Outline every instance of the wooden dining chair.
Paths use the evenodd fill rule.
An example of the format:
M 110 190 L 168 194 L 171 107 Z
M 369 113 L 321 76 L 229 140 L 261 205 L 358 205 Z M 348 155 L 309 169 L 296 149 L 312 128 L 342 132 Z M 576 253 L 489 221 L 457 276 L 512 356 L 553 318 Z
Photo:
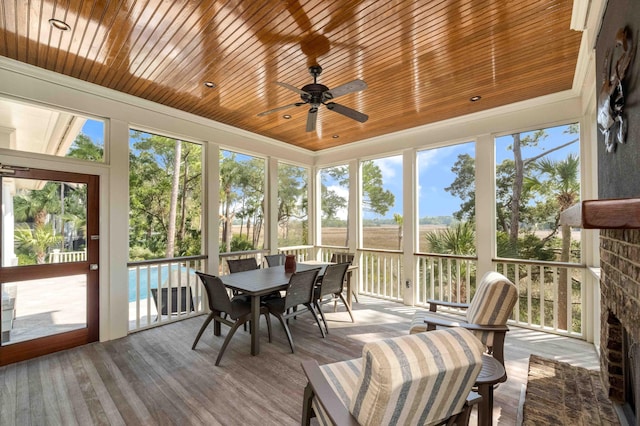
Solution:
M 326 333 L 329 333 L 326 319 L 321 305 L 327 303 L 340 299 L 345 306 L 351 318 L 351 322 L 355 322 L 352 312 L 343 295 L 343 289 L 345 276 L 350 265 L 349 263 L 340 263 L 327 266 L 320 282 L 314 289 L 314 304 L 320 315 L 325 326 Z M 328 300 L 325 296 L 331 296 Z M 335 311 L 335 302 L 334 309 Z
M 230 327 L 214 365 L 218 366 L 227 347 L 232 337 L 240 325 L 244 325 L 251 320 L 251 304 L 242 298 L 236 298 L 230 299 L 226 288 L 220 278 L 215 276 L 196 271 L 196 275 L 200 278 L 206 292 L 210 311 L 211 311 L 201 327 L 192 345 L 192 350 L 195 350 L 197 344 L 203 333 L 211 321 L 215 319 L 214 326 L 214 335 L 220 335 L 222 323 Z M 260 314 L 266 316 L 269 342 L 271 342 L 271 325 L 269 311 L 265 306 L 260 307 Z
M 291 333 L 287 323 L 289 318 L 299 315 L 307 311 L 311 312 L 320 330 L 323 339 L 325 334 L 323 330 L 313 303 L 313 294 L 315 284 L 320 268 L 305 271 L 293 273 L 290 278 L 285 297 L 278 299 L 266 299 L 263 303 L 268 309 L 270 313 L 277 317 L 284 329 L 287 336 L 292 353 L 296 353 Z M 302 309 L 298 308 L 301 305 L 305 307 Z

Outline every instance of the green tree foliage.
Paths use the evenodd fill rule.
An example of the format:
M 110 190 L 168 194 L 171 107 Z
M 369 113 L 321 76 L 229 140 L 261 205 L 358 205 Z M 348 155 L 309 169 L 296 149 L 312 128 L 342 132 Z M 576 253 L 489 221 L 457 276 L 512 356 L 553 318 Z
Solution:
M 152 258 L 161 258 L 166 256 L 168 236 L 170 224 L 171 193 L 174 173 L 179 173 L 176 211 L 175 242 L 175 256 L 196 255 L 201 253 L 201 212 L 202 208 L 201 193 L 201 147 L 197 144 L 181 142 L 180 161 L 176 163 L 176 140 L 170 138 L 133 131 L 131 137 L 129 185 L 130 199 L 130 255 L 150 252 Z M 175 164 L 180 164 L 180 170 L 175 170 Z
M 279 239 L 279 245 L 304 244 L 308 244 L 308 225 L 307 220 L 308 196 L 307 169 L 301 167 L 280 163 L 278 173 L 278 222 L 281 232 Z M 301 226 L 298 235 L 290 234 L 292 221 L 296 222 Z
M 82 133 L 80 133 L 76 138 L 67 153 L 67 157 L 89 160 L 98 162 L 102 162 L 104 157 L 104 148 L 91 140 L 90 137 Z
M 51 224 L 38 224 L 32 230 L 27 224 L 19 224 L 15 229 L 15 240 L 18 250 L 19 260 L 24 257 L 19 255 L 26 255 L 27 259 L 35 257 L 37 264 L 44 264 L 46 260 L 46 256 L 50 247 L 56 246 L 62 242 L 62 236 L 56 234 Z
M 444 190 L 461 199 L 460 209 L 453 213 L 454 218 L 460 221 L 467 221 L 475 219 L 475 159 L 470 155 L 466 153 L 459 155 L 451 170 L 456 177 L 449 187 Z
M 239 221 L 240 225 L 239 235 L 246 235 L 246 239 L 250 241 L 252 248 L 258 247 L 261 241 L 261 235 L 264 224 L 264 200 L 265 192 L 264 188 L 265 174 L 264 160 L 252 157 L 241 159 L 236 153 L 228 152 L 220 152 L 220 197 L 221 247 L 226 251 L 232 250 L 233 225 Z
M 382 172 L 379 167 L 372 161 L 363 161 L 362 168 L 363 209 L 377 214 L 382 216 L 386 214 L 395 201 L 395 197 L 391 191 L 384 189 L 383 185 Z

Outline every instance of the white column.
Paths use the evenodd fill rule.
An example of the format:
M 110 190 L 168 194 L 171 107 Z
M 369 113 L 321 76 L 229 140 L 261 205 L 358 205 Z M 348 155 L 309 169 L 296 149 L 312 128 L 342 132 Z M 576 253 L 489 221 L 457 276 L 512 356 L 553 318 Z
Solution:
M 476 247 L 478 260 L 477 269 L 477 273 L 478 279 L 484 275 L 487 271 L 493 270 L 492 260 L 496 253 L 495 234 L 496 223 L 495 208 L 495 149 L 493 136 L 489 134 L 479 135 L 476 140 L 475 155 L 476 191 L 475 195 L 476 211 Z
M 207 271 L 214 275 L 219 275 L 220 231 L 219 220 L 220 201 L 219 197 L 220 191 L 220 150 L 218 145 L 213 143 L 209 143 L 204 146 L 205 150 L 204 165 L 204 174 L 202 183 L 204 188 L 203 215 L 202 219 L 204 222 L 203 230 L 204 252 L 208 255 L 207 264 Z
M 310 168 L 309 179 L 310 179 L 309 186 L 310 190 L 308 195 L 309 197 L 308 211 L 310 244 L 315 247 L 313 258 L 316 260 L 321 260 L 321 256 L 322 250 L 317 248 L 318 245 L 322 245 L 322 198 L 320 169 L 316 167 Z
M 278 243 L 278 224 L 277 220 L 278 216 L 278 159 L 270 157 L 267 161 L 267 181 L 265 187 L 265 244 L 266 248 L 270 249 L 271 254 L 277 253 Z
M 418 234 L 417 220 L 418 216 L 417 207 L 417 184 L 416 161 L 416 153 L 414 149 L 408 149 L 403 152 L 403 242 L 402 246 L 403 254 L 403 296 L 404 304 L 409 305 L 414 305 L 415 299 L 416 263 L 413 254 L 416 251 Z
M 101 253 L 100 268 L 100 341 L 106 341 L 126 336 L 128 332 L 129 308 L 129 283 L 127 266 L 129 249 L 129 130 L 127 122 L 113 119 L 106 122 L 108 128 L 105 146 L 107 147 L 110 166 L 107 189 L 101 185 L 101 193 L 111 187 L 113 190 L 107 192 L 108 204 L 109 231 L 106 239 L 101 238 L 100 243 Z M 103 261 L 106 253 L 109 259 Z

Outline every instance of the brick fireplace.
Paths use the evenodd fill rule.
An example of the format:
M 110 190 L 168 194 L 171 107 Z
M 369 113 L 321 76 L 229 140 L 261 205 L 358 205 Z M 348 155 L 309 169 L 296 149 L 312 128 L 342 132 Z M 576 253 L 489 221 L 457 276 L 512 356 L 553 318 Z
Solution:
M 602 229 L 600 234 L 601 278 L 600 284 L 601 292 L 601 355 L 600 360 L 603 383 L 611 399 L 622 404 L 626 403 L 637 413 L 639 395 L 638 360 L 640 337 L 640 229 Z

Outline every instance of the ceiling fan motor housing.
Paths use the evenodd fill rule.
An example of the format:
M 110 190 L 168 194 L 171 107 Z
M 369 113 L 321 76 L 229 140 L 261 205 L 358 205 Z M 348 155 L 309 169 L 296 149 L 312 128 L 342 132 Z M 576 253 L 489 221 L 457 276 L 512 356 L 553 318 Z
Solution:
M 330 89 L 326 86 L 321 84 L 315 83 L 304 85 L 301 90 L 306 93 L 301 95 L 301 99 L 305 102 L 317 106 L 327 100 L 324 96 L 322 95 Z

